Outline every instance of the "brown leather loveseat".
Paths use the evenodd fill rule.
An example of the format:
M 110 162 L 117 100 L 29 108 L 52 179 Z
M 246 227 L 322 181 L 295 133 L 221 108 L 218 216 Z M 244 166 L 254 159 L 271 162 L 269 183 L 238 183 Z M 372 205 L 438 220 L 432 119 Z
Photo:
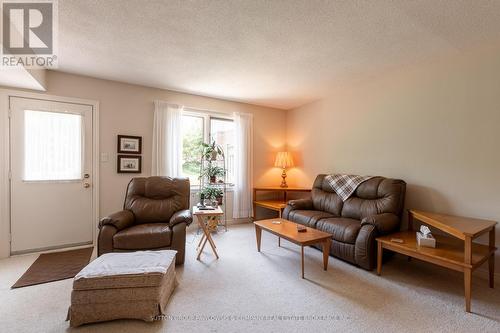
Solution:
M 192 222 L 192 216 L 189 207 L 190 185 L 188 178 L 151 177 L 147 178 L 133 178 L 128 185 L 123 210 L 103 218 L 99 223 L 98 250 L 98 255 L 110 252 L 120 252 L 144 250 L 155 250 L 170 249 L 177 250 L 176 264 L 184 263 L 185 253 L 186 227 Z
M 399 230 L 404 203 L 406 183 L 401 180 L 375 177 L 363 182 L 345 202 L 338 196 L 325 179 L 325 175 L 318 175 L 313 185 L 310 199 L 290 200 L 283 213 L 283 218 L 332 234 L 332 242 L 330 250 L 330 254 L 368 270 L 374 269 L 376 261 L 376 246 L 375 238 L 379 235 L 383 235 Z

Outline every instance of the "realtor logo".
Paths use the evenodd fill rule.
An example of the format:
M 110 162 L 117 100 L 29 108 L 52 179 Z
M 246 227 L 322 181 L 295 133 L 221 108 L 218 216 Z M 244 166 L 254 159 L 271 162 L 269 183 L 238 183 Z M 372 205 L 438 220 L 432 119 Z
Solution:
M 38 0 L 30 1 L 8 0 L 1 0 L 2 20 L 2 31 L 1 36 L 2 40 L 2 57 L 1 62 L 2 66 L 16 66 L 20 65 L 30 68 L 54 68 L 56 65 L 57 56 L 55 55 L 57 15 L 57 0 Z

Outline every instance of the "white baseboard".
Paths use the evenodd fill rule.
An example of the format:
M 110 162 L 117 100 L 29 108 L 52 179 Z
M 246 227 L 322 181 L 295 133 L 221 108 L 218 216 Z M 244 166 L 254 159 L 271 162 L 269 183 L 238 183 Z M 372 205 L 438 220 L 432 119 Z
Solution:
M 243 224 L 252 222 L 252 219 L 250 218 L 244 218 L 240 219 L 229 219 L 227 220 L 227 224 L 228 226 L 233 225 Z M 193 222 L 187 229 L 187 231 L 193 231 L 197 229 L 198 227 L 198 223 L 195 223 L 197 222 L 193 220 Z
M 67 251 L 81 249 L 91 247 L 95 248 L 95 245 L 91 243 L 87 244 L 73 246 L 63 247 L 54 248 L 32 252 L 16 253 L 11 254 L 10 257 L 17 257 L 33 255 L 37 255 L 47 253 L 51 253 Z

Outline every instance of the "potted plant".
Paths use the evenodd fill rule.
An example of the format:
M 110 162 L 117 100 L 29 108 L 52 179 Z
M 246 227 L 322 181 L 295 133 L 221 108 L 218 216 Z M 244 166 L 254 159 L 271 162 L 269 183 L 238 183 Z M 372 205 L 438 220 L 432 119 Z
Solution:
M 203 195 L 205 199 L 208 199 L 214 201 L 215 199 L 220 206 L 222 203 L 223 196 L 223 192 L 221 189 L 214 187 L 205 187 L 200 193 L 200 195 Z
M 224 156 L 224 154 L 223 150 L 221 146 L 216 144 L 214 140 L 211 144 L 203 143 L 202 144 L 202 155 L 205 160 L 216 160 L 218 155 Z
M 210 183 L 216 183 L 217 181 L 217 177 L 223 177 L 225 174 L 225 169 L 219 166 L 212 166 L 210 163 L 207 168 L 202 172 L 202 177 L 205 176 L 209 178 Z
M 223 191 L 221 189 L 217 189 L 216 198 L 218 205 L 222 205 L 223 201 Z

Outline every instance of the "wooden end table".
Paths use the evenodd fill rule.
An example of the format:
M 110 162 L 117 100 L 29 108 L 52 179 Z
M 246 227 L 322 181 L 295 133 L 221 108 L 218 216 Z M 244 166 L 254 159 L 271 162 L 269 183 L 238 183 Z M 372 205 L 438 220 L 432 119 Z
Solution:
M 217 254 L 215 243 L 213 240 L 205 222 L 205 218 L 215 216 L 221 216 L 225 214 L 219 206 L 213 210 L 200 210 L 197 206 L 193 206 L 193 214 L 195 217 L 199 226 L 203 232 L 202 237 L 201 237 L 197 247 L 197 260 L 200 260 L 201 254 L 207 242 L 208 241 L 216 258 L 219 259 L 218 252 Z
M 328 266 L 329 252 L 332 235 L 328 233 L 308 227 L 306 232 L 298 232 L 296 223 L 281 218 L 275 219 L 260 220 L 254 222 L 256 234 L 257 248 L 258 252 L 260 252 L 261 246 L 261 235 L 263 229 L 278 236 L 278 246 L 280 246 L 280 238 L 283 238 L 297 245 L 301 246 L 301 264 L 302 278 L 304 278 L 304 246 L 314 245 L 321 242 L 323 251 L 323 267 L 326 272 Z M 279 220 L 280 224 L 272 223 Z
M 253 219 L 255 219 L 256 210 L 257 206 L 278 212 L 279 219 L 281 218 L 282 213 L 287 204 L 288 198 L 288 193 L 293 192 L 309 192 L 312 190 L 309 188 L 287 187 L 286 188 L 280 187 L 253 187 Z M 257 192 L 275 192 L 282 193 L 282 200 L 257 200 Z
M 377 238 L 378 245 L 377 274 L 381 274 L 383 248 L 411 257 L 464 273 L 465 308 L 467 312 L 471 312 L 471 288 L 472 272 L 485 262 L 489 262 L 489 287 L 494 288 L 495 236 L 495 227 L 498 222 L 432 213 L 415 210 L 409 210 L 408 231 L 404 231 Z M 436 248 L 419 247 L 416 240 L 416 233 L 413 229 L 414 218 L 451 236 L 433 235 L 436 239 Z M 475 238 L 489 232 L 489 246 L 472 242 Z M 403 240 L 402 244 L 390 240 L 395 238 Z

